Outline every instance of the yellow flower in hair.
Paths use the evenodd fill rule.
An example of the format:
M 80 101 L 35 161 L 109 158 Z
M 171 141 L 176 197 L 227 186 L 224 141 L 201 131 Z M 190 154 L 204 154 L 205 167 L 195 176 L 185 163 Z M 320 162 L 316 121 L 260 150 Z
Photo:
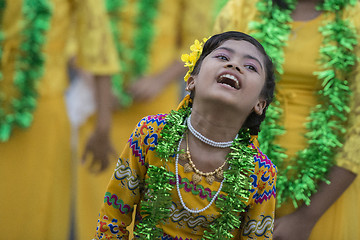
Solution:
M 189 69 L 184 78 L 185 82 L 187 81 L 190 76 L 191 72 L 193 71 L 194 67 L 202 52 L 203 46 L 208 39 L 209 38 L 203 38 L 203 42 L 199 42 L 199 40 L 195 40 L 194 44 L 190 46 L 190 50 L 193 51 L 189 54 L 182 54 L 181 59 L 185 64 L 184 65 L 184 66 L 189 68 Z
M 187 82 L 188 78 L 189 80 L 190 75 L 189 71 L 188 71 L 185 76 L 184 79 L 185 82 Z
M 201 43 L 197 40 L 195 40 L 194 44 L 190 46 L 190 50 L 194 52 L 198 51 L 196 52 L 198 52 L 202 50 L 202 43 Z

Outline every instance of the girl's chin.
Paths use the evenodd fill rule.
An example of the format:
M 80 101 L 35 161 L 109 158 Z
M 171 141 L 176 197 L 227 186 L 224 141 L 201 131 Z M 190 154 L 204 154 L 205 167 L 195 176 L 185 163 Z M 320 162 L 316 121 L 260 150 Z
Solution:
M 200 101 L 206 104 L 208 104 L 215 107 L 219 106 L 223 108 L 228 108 L 232 110 L 238 108 L 239 102 L 240 100 L 233 95 L 217 93 L 218 94 L 210 94 L 206 96 L 200 97 L 202 96 L 197 96 L 195 97 L 195 101 Z

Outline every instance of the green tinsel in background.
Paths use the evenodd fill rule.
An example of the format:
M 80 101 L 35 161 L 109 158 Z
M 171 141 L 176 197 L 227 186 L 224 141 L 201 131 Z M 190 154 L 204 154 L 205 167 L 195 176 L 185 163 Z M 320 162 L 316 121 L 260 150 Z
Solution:
M 343 8 L 356 4 L 356 0 L 326 0 L 318 8 L 328 15 L 333 14 L 334 19 L 326 22 L 319 30 L 324 37 L 322 45 L 319 50 L 321 71 L 314 73 L 322 83 L 323 88 L 318 93 L 320 103 L 311 110 L 309 121 L 306 125 L 308 132 L 305 136 L 307 140 L 307 147 L 297 153 L 295 158 L 290 159 L 288 167 L 284 167 L 284 161 L 287 157 L 284 153 L 285 149 L 274 143 L 275 138 L 285 132 L 280 123 L 282 111 L 279 107 L 279 101 L 275 101 L 275 109 L 270 107 L 263 125 L 259 137 L 262 149 L 279 168 L 277 184 L 277 192 L 278 206 L 290 199 L 297 208 L 299 200 L 309 204 L 311 195 L 317 191 L 318 181 L 328 182 L 326 178 L 328 171 L 333 164 L 335 154 L 342 145 L 343 135 L 346 131 L 345 126 L 349 109 L 349 101 L 351 94 L 347 79 L 356 63 L 356 57 L 353 51 L 354 47 L 357 43 L 357 36 L 354 26 L 347 20 L 343 20 Z M 261 42 L 267 52 L 276 64 L 278 82 L 283 72 L 282 65 L 284 60 L 283 51 L 291 29 L 288 24 L 292 21 L 290 15 L 297 1 L 287 0 L 288 10 L 273 5 L 271 0 L 259 1 L 257 6 L 261 14 L 261 22 L 254 22 L 249 25 L 256 32 L 253 36 Z
M 127 46 L 122 39 L 120 25 L 124 6 L 129 3 L 123 0 L 106 0 L 106 8 L 110 18 L 111 27 L 120 63 L 120 73 L 113 76 L 112 81 L 112 88 L 119 101 L 121 106 L 127 107 L 132 104 L 132 97 L 127 92 L 125 88 L 125 82 L 130 82 L 135 80 L 144 74 L 148 68 L 148 62 L 150 50 L 156 32 L 154 22 L 158 14 L 158 6 L 161 0 L 139 0 L 136 4 L 136 9 L 137 11 L 135 20 L 135 28 L 133 38 L 133 46 Z M 127 19 L 128 22 L 133 19 Z
M 0 93 L 0 141 L 7 141 L 10 137 L 12 129 L 16 126 L 23 128 L 27 128 L 31 125 L 33 118 L 33 112 L 36 108 L 38 94 L 37 89 L 38 81 L 42 76 L 44 72 L 44 68 L 45 58 L 42 47 L 46 40 L 46 33 L 50 26 L 50 21 L 52 14 L 52 8 L 50 2 L 46 0 L 24 0 L 22 7 L 22 12 L 24 20 L 23 29 L 21 33 L 21 42 L 19 48 L 20 53 L 16 57 L 14 77 L 14 85 L 18 92 L 19 98 L 11 98 L 11 109 L 4 109 L 4 93 Z M 3 17 L 3 11 L 6 6 L 4 2 L 1 2 L 1 17 Z M 3 33 L 0 34 L 3 38 Z

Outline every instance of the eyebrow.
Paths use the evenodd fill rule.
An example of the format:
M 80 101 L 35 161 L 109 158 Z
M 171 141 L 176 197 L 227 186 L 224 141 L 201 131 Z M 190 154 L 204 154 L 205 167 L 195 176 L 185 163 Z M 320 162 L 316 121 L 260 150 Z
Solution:
M 258 62 L 261 68 L 263 69 L 263 67 L 260 61 L 255 57 L 251 55 L 247 54 L 243 56 L 245 58 L 252 59 Z M 228 51 L 234 54 L 236 52 L 232 49 L 227 47 L 220 47 L 214 50 L 216 50 L 223 49 Z

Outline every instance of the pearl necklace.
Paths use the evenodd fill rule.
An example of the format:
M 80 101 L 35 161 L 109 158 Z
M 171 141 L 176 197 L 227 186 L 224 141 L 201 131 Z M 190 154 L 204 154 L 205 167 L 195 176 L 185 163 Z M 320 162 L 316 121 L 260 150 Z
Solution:
M 225 178 L 222 180 L 220 186 L 218 190 L 214 196 L 211 200 L 209 204 L 203 208 L 199 210 L 197 209 L 191 209 L 186 206 L 181 195 L 179 185 L 178 165 L 179 154 L 176 154 L 175 169 L 176 185 L 179 198 L 182 205 L 186 210 L 192 213 L 200 213 L 204 211 L 210 207 L 215 200 L 219 194 L 222 188 Z M 183 139 L 180 139 L 177 151 L 178 152 L 180 151 L 180 147 L 182 140 Z
M 200 133 L 196 130 L 194 128 L 191 123 L 191 113 L 187 119 L 187 124 L 188 128 L 193 135 L 198 139 L 204 143 L 214 147 L 222 148 L 226 148 L 231 146 L 233 142 L 234 141 L 222 142 L 216 142 L 212 140 L 207 138 Z M 236 139 L 238 136 L 237 134 Z

